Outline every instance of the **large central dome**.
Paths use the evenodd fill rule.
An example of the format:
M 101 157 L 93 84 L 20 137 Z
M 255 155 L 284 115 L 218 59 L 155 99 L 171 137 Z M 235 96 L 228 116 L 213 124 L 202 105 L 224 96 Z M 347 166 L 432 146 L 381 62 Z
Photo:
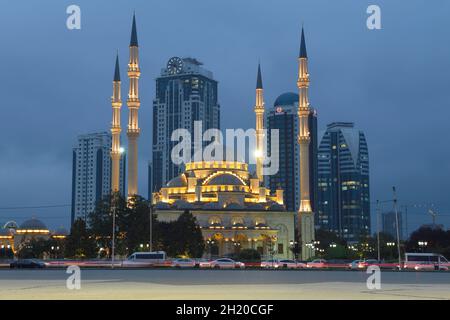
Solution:
M 287 105 L 291 106 L 298 102 L 299 100 L 299 95 L 295 93 L 291 92 L 286 92 L 288 93 L 284 93 L 277 97 L 277 98 L 274 103 L 274 107 L 283 106 L 287 106 Z

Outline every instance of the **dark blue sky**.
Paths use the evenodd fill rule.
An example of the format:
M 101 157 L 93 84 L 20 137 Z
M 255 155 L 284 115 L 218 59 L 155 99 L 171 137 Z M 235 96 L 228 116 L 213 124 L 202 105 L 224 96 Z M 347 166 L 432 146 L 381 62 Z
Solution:
M 437 221 L 450 226 L 450 152 L 448 138 L 448 120 L 450 116 L 450 53 L 449 30 L 450 2 L 444 0 L 426 1 L 372 1 L 229 0 L 73 1 L 48 1 L 4 1 L 0 15 L 0 90 L 1 94 L 0 143 L 0 222 L 13 218 L 19 222 L 33 215 L 41 218 L 51 227 L 69 224 L 70 207 L 12 210 L 4 207 L 70 204 L 71 190 L 71 151 L 78 134 L 109 129 L 111 114 L 110 100 L 115 51 L 119 49 L 124 94 L 129 86 L 125 76 L 132 12 L 136 10 L 142 74 L 140 85 L 141 103 L 140 174 L 139 187 L 142 194 L 147 195 L 147 163 L 150 158 L 151 112 L 155 78 L 171 56 L 192 56 L 203 62 L 219 82 L 219 98 L 222 108 L 222 128 L 251 127 L 254 123 L 253 105 L 257 60 L 261 59 L 267 107 L 271 106 L 277 95 L 287 91 L 296 91 L 297 59 L 301 24 L 305 25 L 311 77 L 310 103 L 318 110 L 320 128 L 333 121 L 352 121 L 365 132 L 369 144 L 372 200 L 392 198 L 391 187 L 396 184 L 400 203 L 433 203 L 437 212 L 443 214 Z M 366 9 L 369 4 L 378 4 L 382 11 L 382 30 L 369 31 L 366 27 Z M 82 29 L 71 31 L 66 28 L 66 7 L 71 4 L 80 5 L 82 15 Z M 410 208 L 409 229 L 431 221 L 424 208 Z M 124 126 L 127 113 L 125 104 L 121 114 Z

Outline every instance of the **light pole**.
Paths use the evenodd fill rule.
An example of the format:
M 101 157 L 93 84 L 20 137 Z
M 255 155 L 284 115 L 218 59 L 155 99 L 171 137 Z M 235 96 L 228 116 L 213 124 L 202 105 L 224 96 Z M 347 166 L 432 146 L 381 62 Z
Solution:
M 377 255 L 378 261 L 381 261 L 380 246 L 380 204 L 379 200 L 376 200 L 376 209 L 377 227 Z
M 427 241 L 418 241 L 418 244 L 421 249 L 422 253 L 424 252 L 424 248 L 428 245 Z
M 111 260 L 111 268 L 114 268 L 115 246 L 115 224 L 116 208 L 115 197 L 114 195 L 114 199 L 112 214 L 112 241 Z
M 401 252 L 400 245 L 399 226 L 399 222 L 397 205 L 397 201 L 396 190 L 395 185 L 393 188 L 393 195 L 394 207 L 396 222 L 396 228 L 397 240 L 398 260 L 399 266 L 399 270 L 401 270 Z
M 153 230 L 153 205 L 154 204 L 150 203 L 149 210 L 149 244 L 150 242 L 149 251 L 152 252 L 153 250 L 152 242 L 153 234 L 152 236 Z

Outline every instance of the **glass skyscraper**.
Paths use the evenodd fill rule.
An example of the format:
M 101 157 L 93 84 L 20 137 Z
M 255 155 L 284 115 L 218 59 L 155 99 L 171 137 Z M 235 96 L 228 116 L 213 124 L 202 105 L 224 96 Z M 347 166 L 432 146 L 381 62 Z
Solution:
M 72 190 L 71 224 L 78 218 L 86 219 L 87 215 L 94 210 L 97 202 L 111 193 L 111 155 L 112 137 L 110 132 L 101 132 L 97 133 L 86 134 L 78 136 L 77 143 L 73 149 Z M 124 153 L 121 158 L 119 179 L 120 183 L 120 194 L 125 195 L 125 165 L 126 159 Z
M 363 235 L 370 234 L 370 206 L 369 183 L 369 159 L 367 143 L 363 132 L 354 128 L 354 123 L 336 122 L 328 125 L 319 145 L 318 156 L 318 185 L 319 195 L 318 211 L 316 215 L 316 223 L 319 227 L 336 233 L 341 237 L 351 242 L 356 241 Z
M 182 173 L 184 168 L 174 164 L 171 160 L 171 152 L 174 145 L 179 142 L 171 142 L 171 136 L 173 131 L 180 128 L 187 129 L 191 134 L 193 140 L 194 134 L 194 121 L 202 121 L 202 132 L 212 128 L 220 129 L 220 107 L 218 101 L 218 82 L 214 80 L 212 72 L 205 69 L 200 62 L 192 58 L 171 57 L 168 62 L 166 68 L 162 68 L 161 75 L 156 80 L 156 96 L 153 102 L 153 127 L 151 172 L 149 186 L 149 194 L 165 185 L 168 181 Z
M 300 180 L 299 167 L 299 145 L 297 141 L 298 131 L 298 106 L 299 96 L 295 93 L 288 92 L 280 95 L 275 101 L 272 109 L 268 110 L 266 117 L 266 127 L 268 130 L 268 155 L 273 156 L 271 153 L 271 129 L 277 129 L 279 132 L 279 170 L 277 174 L 266 177 L 268 189 L 275 190 L 281 187 L 284 191 L 284 203 L 288 211 L 298 211 L 300 201 L 299 196 Z M 311 137 L 310 150 L 310 175 L 312 179 L 310 183 L 311 203 L 313 213 L 317 206 L 317 115 L 314 109 L 309 115 L 309 125 Z

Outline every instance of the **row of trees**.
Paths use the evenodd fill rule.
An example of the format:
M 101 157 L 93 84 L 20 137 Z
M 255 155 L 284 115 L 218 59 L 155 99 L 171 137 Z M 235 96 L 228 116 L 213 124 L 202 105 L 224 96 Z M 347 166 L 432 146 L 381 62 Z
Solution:
M 316 239 L 315 246 L 317 256 L 326 259 L 351 259 L 370 258 L 377 259 L 378 255 L 378 243 L 377 234 L 362 237 L 358 243 L 350 245 L 335 233 L 320 229 L 316 231 Z M 450 258 L 450 230 L 445 231 L 441 227 L 423 226 L 413 232 L 408 240 L 400 242 L 401 256 L 403 257 L 405 252 L 427 252 L 438 253 Z M 396 238 L 386 233 L 379 233 L 380 255 L 381 259 L 386 261 L 398 259 L 398 251 Z M 294 249 L 300 250 L 297 245 Z
M 135 197 L 128 202 L 118 194 L 113 197 L 106 197 L 98 203 L 95 210 L 88 215 L 87 220 L 77 219 L 72 225 L 70 234 L 62 244 L 55 244 L 54 240 L 30 239 L 22 246 L 19 252 L 20 257 L 31 257 L 42 258 L 51 256 L 56 251 L 51 248 L 58 248 L 59 257 L 80 259 L 91 258 L 111 258 L 112 248 L 113 212 L 115 213 L 115 255 L 126 256 L 134 252 L 149 250 L 150 232 L 150 206 L 147 200 L 139 196 Z M 201 231 L 194 216 L 189 211 L 185 211 L 177 220 L 169 222 L 158 221 L 156 215 L 152 214 L 152 250 L 165 250 L 169 256 L 178 256 L 201 257 L 205 246 Z

